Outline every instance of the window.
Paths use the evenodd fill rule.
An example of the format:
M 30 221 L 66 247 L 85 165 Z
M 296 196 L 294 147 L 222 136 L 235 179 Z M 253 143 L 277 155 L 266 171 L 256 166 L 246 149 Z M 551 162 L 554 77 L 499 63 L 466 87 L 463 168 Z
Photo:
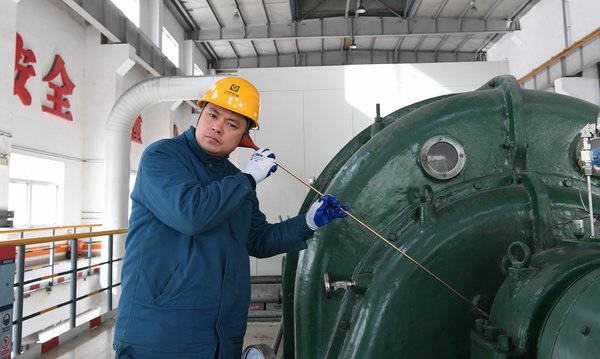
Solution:
M 62 210 L 62 191 L 64 187 L 64 162 L 54 161 L 12 153 L 10 163 L 10 176 L 8 206 L 9 210 L 14 211 L 13 227 L 46 226 L 57 225 L 60 220 L 60 214 Z
M 139 0 L 111 0 L 112 3 L 119 8 L 128 19 L 139 28 L 140 24 L 140 5 Z
M 164 26 L 162 29 L 162 51 L 173 64 L 177 67 L 179 67 L 179 45 L 177 42 L 167 30 Z
M 193 76 L 203 76 L 204 74 L 204 73 L 197 64 L 194 64 L 193 67 Z

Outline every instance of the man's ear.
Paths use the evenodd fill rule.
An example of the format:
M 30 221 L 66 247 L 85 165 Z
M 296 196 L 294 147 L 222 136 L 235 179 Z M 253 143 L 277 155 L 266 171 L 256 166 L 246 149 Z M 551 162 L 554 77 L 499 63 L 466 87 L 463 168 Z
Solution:
M 249 131 L 251 127 L 252 122 L 251 121 L 249 118 L 245 117 L 246 121 L 246 128 L 242 135 L 238 144 L 238 147 L 246 135 L 249 135 Z
M 199 121 L 206 106 L 206 102 L 200 110 L 199 116 L 198 116 L 196 124 L 196 128 L 198 125 Z

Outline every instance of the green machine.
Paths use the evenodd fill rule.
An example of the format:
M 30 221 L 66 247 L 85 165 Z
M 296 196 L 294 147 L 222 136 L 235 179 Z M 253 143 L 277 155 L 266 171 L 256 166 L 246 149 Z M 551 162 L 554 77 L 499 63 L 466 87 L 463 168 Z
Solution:
M 573 98 L 540 91 L 523 90 L 512 76 L 495 77 L 476 91 L 434 98 L 400 109 L 383 118 L 377 116 L 374 124 L 351 140 L 327 166 L 313 186 L 325 193 L 330 193 L 351 206 L 349 212 L 386 240 L 380 239 L 351 217 L 317 230 L 307 249 L 298 255 L 287 254 L 283 275 L 284 319 L 283 357 L 287 359 L 368 358 L 452 359 L 549 358 L 587 359 L 600 357 L 600 241 L 594 225 L 598 206 L 600 162 L 594 152 L 600 152 L 599 107 Z M 301 210 L 305 210 L 317 197 L 311 191 Z

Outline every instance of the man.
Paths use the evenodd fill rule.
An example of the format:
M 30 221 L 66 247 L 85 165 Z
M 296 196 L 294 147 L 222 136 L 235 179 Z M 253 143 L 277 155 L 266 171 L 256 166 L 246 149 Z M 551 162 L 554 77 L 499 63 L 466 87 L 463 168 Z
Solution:
M 260 209 L 255 190 L 256 185 L 276 170 L 273 153 L 266 149 L 256 151 L 241 171 L 228 161 L 228 156 L 237 146 L 250 128 L 258 128 L 260 97 L 254 86 L 244 79 L 232 77 L 219 80 L 198 102 L 201 112 L 196 126 L 175 138 L 161 140 L 147 147 L 141 159 L 135 185 L 131 195 L 133 203 L 122 273 L 122 291 L 115 328 L 114 347 L 117 358 L 216 358 L 227 359 L 240 357 L 246 328 L 250 293 L 249 255 L 261 258 L 306 248 L 306 239 L 319 227 L 334 219 L 346 216 L 345 209 L 333 196 L 328 195 L 313 204 L 308 213 L 276 224 L 269 224 Z

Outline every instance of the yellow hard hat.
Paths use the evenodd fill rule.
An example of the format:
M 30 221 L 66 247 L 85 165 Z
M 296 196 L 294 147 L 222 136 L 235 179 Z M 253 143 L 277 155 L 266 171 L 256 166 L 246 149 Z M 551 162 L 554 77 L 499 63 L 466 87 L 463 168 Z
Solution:
M 228 77 L 219 80 L 207 91 L 202 98 L 198 100 L 197 105 L 201 108 L 208 102 L 239 114 L 249 118 L 252 122 L 251 128 L 259 129 L 258 117 L 260 109 L 260 96 L 258 91 L 251 83 L 244 79 L 239 77 Z

